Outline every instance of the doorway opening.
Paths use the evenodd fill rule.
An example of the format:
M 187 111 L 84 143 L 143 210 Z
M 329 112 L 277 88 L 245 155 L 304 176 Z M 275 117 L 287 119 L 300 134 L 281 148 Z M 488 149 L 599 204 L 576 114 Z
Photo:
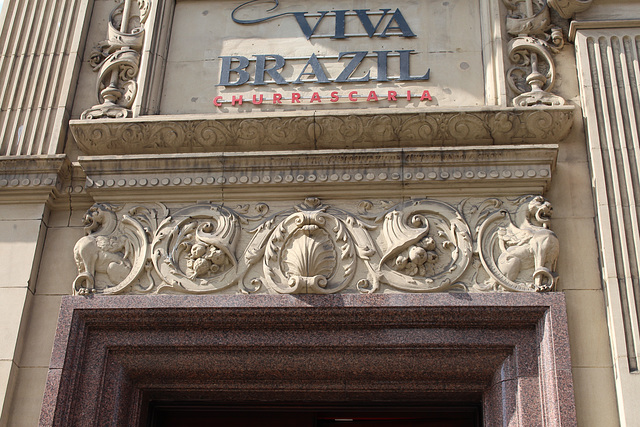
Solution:
M 229 407 L 191 403 L 153 403 L 149 405 L 149 414 L 147 427 L 202 427 L 206 426 L 229 427 L 373 427 L 481 427 L 481 405 L 464 405 L 392 407 L 370 406 L 347 407 L 333 406 L 312 407 L 306 406 L 267 406 Z

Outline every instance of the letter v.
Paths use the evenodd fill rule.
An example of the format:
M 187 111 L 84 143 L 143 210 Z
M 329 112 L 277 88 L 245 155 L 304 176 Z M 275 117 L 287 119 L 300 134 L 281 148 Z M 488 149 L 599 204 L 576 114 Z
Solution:
M 301 30 L 308 40 L 312 36 L 320 23 L 325 16 L 329 11 L 319 11 L 320 15 L 321 14 L 312 30 L 306 18 L 306 12 L 292 12 L 295 17 Z
M 367 13 L 370 9 L 357 9 L 359 10 L 354 10 L 359 18 L 368 35 L 369 38 L 372 38 L 382 22 L 386 15 L 391 9 L 379 9 L 383 12 L 382 16 L 374 27 Z

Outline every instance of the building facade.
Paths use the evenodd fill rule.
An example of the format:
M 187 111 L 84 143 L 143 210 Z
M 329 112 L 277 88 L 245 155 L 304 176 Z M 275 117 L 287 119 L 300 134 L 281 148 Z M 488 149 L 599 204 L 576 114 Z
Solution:
M 628 426 L 637 425 L 639 323 L 640 199 L 640 5 L 634 0 L 507 0 L 274 2 L 218 0 L 5 0 L 2 9 L 0 192 L 1 259 L 0 426 L 65 425 L 158 425 L 161 408 L 206 405 L 210 409 L 290 412 L 295 409 L 367 412 L 471 413 L 467 425 Z

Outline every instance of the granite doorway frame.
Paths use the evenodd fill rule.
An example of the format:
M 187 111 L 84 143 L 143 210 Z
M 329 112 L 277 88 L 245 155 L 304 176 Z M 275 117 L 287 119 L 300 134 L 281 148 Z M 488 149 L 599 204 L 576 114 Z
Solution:
M 414 404 L 440 402 L 481 402 L 485 426 L 576 426 L 564 295 L 560 293 L 538 294 L 424 294 L 301 296 L 276 295 L 63 297 L 40 421 L 40 426 L 104 425 L 143 426 L 149 400 L 205 401 L 232 404 L 272 403 L 327 404 Z

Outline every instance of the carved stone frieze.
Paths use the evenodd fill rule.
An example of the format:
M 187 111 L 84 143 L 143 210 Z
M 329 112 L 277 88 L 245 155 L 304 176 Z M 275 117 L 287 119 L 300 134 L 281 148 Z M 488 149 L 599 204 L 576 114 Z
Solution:
M 294 150 L 345 148 L 385 148 L 401 146 L 453 146 L 531 143 L 557 143 L 567 136 L 573 121 L 573 106 L 557 107 L 557 103 L 548 103 L 536 108 L 486 108 L 465 111 L 439 110 L 417 113 L 397 111 L 374 114 L 355 111 L 348 114 L 315 114 L 301 113 L 295 117 L 264 116 L 248 118 L 241 115 L 231 115 L 218 119 L 195 117 L 150 117 L 116 120 L 71 120 L 70 127 L 80 149 L 88 155 L 171 153 Z
M 77 242 L 73 251 L 79 273 L 72 286 L 76 294 L 230 293 L 321 293 L 428 292 L 545 291 L 552 290 L 557 280 L 555 268 L 559 250 L 558 239 L 548 226 L 552 207 L 540 196 L 526 196 L 515 199 L 464 199 L 456 204 L 428 198 L 396 203 L 392 201 L 362 201 L 351 209 L 326 204 L 314 197 L 288 208 L 273 210 L 265 203 L 240 205 L 233 208 L 214 203 L 201 203 L 169 209 L 161 204 L 133 205 L 94 204 L 85 217 L 87 235 Z
M 123 0 L 111 12 L 108 22 L 108 38 L 95 46 L 91 54 L 90 63 L 99 74 L 97 85 L 97 95 L 100 103 L 85 111 L 81 115 L 81 119 L 114 118 L 125 118 L 131 116 L 131 107 L 138 91 L 137 80 L 144 38 L 144 25 L 150 10 L 150 0 Z

